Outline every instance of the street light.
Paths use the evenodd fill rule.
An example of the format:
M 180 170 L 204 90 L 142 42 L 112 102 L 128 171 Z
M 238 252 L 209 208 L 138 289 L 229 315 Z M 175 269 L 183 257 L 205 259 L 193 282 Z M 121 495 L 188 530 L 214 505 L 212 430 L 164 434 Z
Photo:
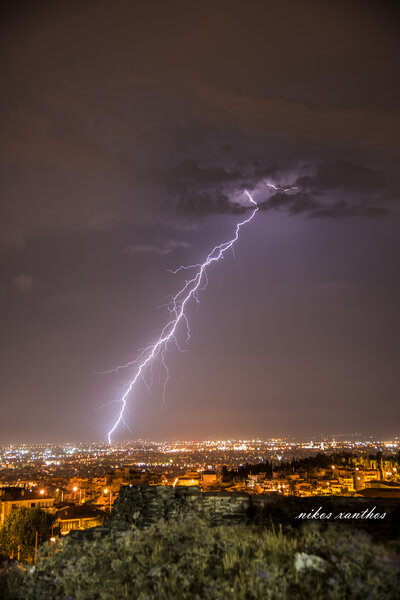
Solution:
M 104 490 L 104 494 L 107 495 L 109 492 L 109 505 L 110 513 L 111 515 L 112 503 L 112 491 L 107 488 Z

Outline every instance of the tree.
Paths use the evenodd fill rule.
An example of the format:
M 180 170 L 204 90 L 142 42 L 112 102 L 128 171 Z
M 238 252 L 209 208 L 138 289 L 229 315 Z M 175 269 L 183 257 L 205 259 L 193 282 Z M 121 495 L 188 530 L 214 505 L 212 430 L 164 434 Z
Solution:
M 29 561 L 33 560 L 35 551 L 36 531 L 37 535 L 38 546 L 42 543 L 50 538 L 52 534 L 52 528 L 56 517 L 39 508 L 27 509 L 29 508 L 23 508 L 12 512 L 6 517 L 3 527 L 0 530 L 0 551 L 15 558 L 19 556 L 21 561 L 25 560 Z

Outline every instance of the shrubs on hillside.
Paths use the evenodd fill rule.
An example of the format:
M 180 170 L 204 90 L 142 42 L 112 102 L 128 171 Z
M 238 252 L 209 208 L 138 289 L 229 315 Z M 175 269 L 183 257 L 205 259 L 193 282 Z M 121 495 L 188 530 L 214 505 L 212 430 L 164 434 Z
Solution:
M 122 599 L 229 600 L 234 599 L 261 600 L 337 600 L 342 599 L 367 600 L 392 600 L 397 597 L 399 582 L 399 565 L 397 557 L 389 555 L 383 548 L 372 544 L 365 535 L 329 527 L 324 530 L 309 525 L 294 535 L 241 525 L 224 525 L 212 527 L 199 518 L 183 518 L 174 522 L 159 522 L 143 530 L 132 526 L 123 532 L 113 528 L 103 536 L 99 534 L 81 539 L 67 538 L 62 541 L 53 557 L 49 556 L 49 547 L 44 546 L 36 569 L 9 567 L 0 576 L 4 597 L 25 600 L 107 600 Z

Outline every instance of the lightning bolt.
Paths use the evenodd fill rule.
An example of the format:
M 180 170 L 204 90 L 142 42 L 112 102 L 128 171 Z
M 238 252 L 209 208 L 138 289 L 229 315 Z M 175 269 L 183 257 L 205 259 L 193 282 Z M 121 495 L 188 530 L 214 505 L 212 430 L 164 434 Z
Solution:
M 213 263 L 222 259 L 227 251 L 233 248 L 239 237 L 240 229 L 253 219 L 259 208 L 249 192 L 245 191 L 253 209 L 250 216 L 236 225 L 235 234 L 232 239 L 215 246 L 207 256 L 204 262 L 187 266 L 182 266 L 171 272 L 176 273 L 182 270 L 195 270 L 195 275 L 190 279 L 186 281 L 184 286 L 171 299 L 167 306 L 170 316 L 170 320 L 163 328 L 157 341 L 143 350 L 135 360 L 118 367 L 113 371 L 117 372 L 122 369 L 137 367 L 135 373 L 120 399 L 116 401 L 120 404 L 120 409 L 114 424 L 108 433 L 108 443 L 111 444 L 112 435 L 121 423 L 125 423 L 124 416 L 127 406 L 128 397 L 133 391 L 138 381 L 142 379 L 146 384 L 145 375 L 146 371 L 159 356 L 166 373 L 164 389 L 169 377 L 169 372 L 165 360 L 168 345 L 172 342 L 180 349 L 176 336 L 178 326 L 182 323 L 186 329 L 186 341 L 190 340 L 190 328 L 187 313 L 188 304 L 192 301 L 199 303 L 198 293 L 206 288 L 208 282 L 207 275 L 207 268 Z
M 280 191 L 287 192 L 291 190 L 298 190 L 299 188 L 295 186 L 286 187 L 276 186 L 276 185 L 266 181 L 265 184 L 276 191 Z

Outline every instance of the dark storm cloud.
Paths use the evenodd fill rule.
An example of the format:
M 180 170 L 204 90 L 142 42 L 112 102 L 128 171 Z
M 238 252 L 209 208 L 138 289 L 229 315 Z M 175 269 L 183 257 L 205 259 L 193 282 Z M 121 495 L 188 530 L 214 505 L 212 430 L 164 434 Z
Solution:
M 398 168 L 400 127 L 399 40 L 390 11 L 367 2 L 290 1 L 274 2 L 132 2 L 128 0 L 67 2 L 63 0 L 13 3 L 3 21 L 1 119 L 0 313 L 2 332 L 0 395 L 5 405 L 2 422 L 6 435 L 13 417 L 21 437 L 46 438 L 49 426 L 59 439 L 103 436 L 106 417 L 94 409 L 118 395 L 121 381 L 102 380 L 97 388 L 91 379 L 92 372 L 118 364 L 150 341 L 163 315 L 152 309 L 179 285 L 166 269 L 200 260 L 214 242 L 231 234 L 238 217 L 247 210 L 244 189 L 252 192 L 262 210 L 241 243 L 238 263 L 226 261 L 211 284 L 201 310 L 201 328 L 193 336 L 193 352 L 178 357 L 187 367 L 176 371 L 168 427 L 157 421 L 157 410 L 141 404 L 134 416 L 152 415 L 137 435 L 193 435 L 195 422 L 215 421 L 221 432 L 240 431 L 248 409 L 273 436 L 288 416 L 296 414 L 300 432 L 322 399 L 350 407 L 367 429 L 375 421 L 366 415 L 387 390 L 386 412 L 392 414 L 398 394 L 395 325 L 398 309 L 398 274 L 394 267 L 398 253 Z M 335 423 L 351 430 L 354 422 L 338 415 Z M 316 432 L 324 427 L 322 416 L 315 419 Z M 270 426 L 270 410 L 278 419 Z M 274 191 L 267 183 L 287 189 Z M 371 364 L 377 371 L 370 382 Z
M 170 202 L 175 203 L 177 212 L 189 216 L 204 216 L 217 213 L 221 214 L 229 212 L 238 213 L 242 212 L 241 207 L 231 203 L 224 191 L 236 187 L 242 178 L 240 172 L 232 172 L 220 167 L 201 168 L 194 159 L 187 159 L 172 167 L 165 174 L 166 189 L 170 197 Z
M 397 150 L 398 115 L 395 107 L 356 105 L 368 80 L 385 71 L 392 42 L 390 36 L 380 43 L 386 32 L 370 25 L 367 13 L 357 14 L 354 8 L 348 8 L 348 21 L 340 26 L 354 33 L 354 22 L 361 19 L 365 32 L 356 39 L 366 59 L 361 61 L 351 36 L 342 36 L 342 49 L 335 42 L 337 34 L 333 27 L 326 32 L 327 43 L 316 24 L 329 19 L 329 10 L 311 3 L 312 10 L 293 8 L 289 11 L 295 23 L 303 23 L 306 42 L 296 56 L 283 45 L 280 31 L 269 28 L 266 40 L 262 6 L 256 6 L 250 39 L 243 39 L 239 6 L 231 3 L 229 29 L 222 10 L 198 7 L 176 13 L 173 20 L 160 5 L 157 18 L 142 6 L 132 20 L 130 3 L 121 2 L 119 11 L 110 13 L 106 2 L 96 4 L 96 27 L 92 27 L 94 4 L 84 2 L 81 9 L 42 2 L 35 13 L 26 3 L 22 11 L 13 10 L 13 20 L 4 38 L 6 69 L 11 84 L 4 87 L 7 120 L 3 133 L 4 195 L 3 240 L 20 241 L 27 234 L 53 227 L 109 226 L 127 219 L 135 221 L 152 214 L 162 193 L 169 190 L 170 206 L 178 205 L 188 217 L 192 193 L 194 215 L 229 211 L 228 197 L 235 183 L 242 188 L 257 183 L 262 174 L 251 173 L 252 159 L 243 147 L 243 128 L 248 129 L 248 145 L 257 145 L 260 134 L 265 135 L 271 147 L 294 142 L 338 147 L 339 154 L 346 148 L 369 147 L 386 151 Z M 326 98 L 319 97 L 324 89 L 337 96 L 336 87 L 330 82 L 324 61 L 339 64 L 345 82 L 358 77 L 359 85 L 350 89 L 353 106 L 328 105 Z M 225 164 L 200 167 L 197 162 L 213 143 L 225 150 Z M 284 23 L 287 42 L 303 28 L 282 21 L 279 7 L 268 7 L 269 22 Z M 163 180 L 155 168 L 146 180 L 137 173 L 137 161 L 143 166 L 162 167 L 167 163 L 164 190 L 153 183 Z M 276 89 L 294 81 L 294 89 L 280 95 L 266 95 L 269 84 Z M 378 36 L 379 46 L 374 56 L 368 38 L 369 30 Z M 304 95 L 308 86 L 315 102 L 296 100 L 299 88 Z M 284 167 L 297 157 L 288 157 L 291 148 L 279 162 Z M 262 159 L 267 166 L 272 159 L 264 144 Z M 298 67 L 311 62 L 318 76 Z M 271 60 L 265 66 L 265 56 L 279 56 L 280 68 Z M 364 70 L 367 63 L 379 65 L 380 69 Z M 207 44 L 200 34 L 211 29 Z M 332 11 L 332 23 L 340 22 L 336 11 Z M 56 24 L 57 35 L 51 34 L 50 22 Z M 221 66 L 221 53 L 231 58 Z M 28 214 L 32 203 L 37 207 L 34 215 Z M 69 43 L 71 27 L 74 32 L 74 44 Z M 24 177 L 17 177 L 23 164 Z M 111 33 L 111 23 L 120 34 Z M 169 27 L 160 26 L 164 17 Z M 197 48 L 205 49 L 204 59 Z M 315 87 L 314 79 L 323 83 Z
M 231 198 L 237 198 L 237 193 L 246 189 L 255 191 L 258 195 L 258 202 L 261 210 L 273 209 L 286 211 L 288 215 L 298 215 L 304 213 L 309 216 L 338 218 L 356 217 L 379 217 L 390 213 L 390 201 L 395 201 L 398 185 L 393 181 L 387 181 L 383 173 L 344 161 L 329 162 L 312 165 L 308 164 L 306 169 L 313 174 L 297 176 L 294 169 L 281 169 L 277 166 L 266 168 L 261 174 L 260 169 L 255 170 L 251 164 L 241 165 L 242 171 L 228 171 L 223 168 L 202 168 L 193 160 L 187 160 L 170 169 L 165 175 L 166 188 L 170 194 L 169 201 L 183 215 L 196 217 L 223 213 L 242 214 L 247 208 Z M 267 182 L 283 176 L 289 177 L 293 183 L 272 194 Z
M 388 214 L 388 210 L 378 206 L 370 206 L 350 205 L 343 201 L 338 201 L 328 206 L 320 206 L 311 211 L 310 216 L 313 217 L 330 217 L 334 218 L 351 217 L 357 217 L 378 218 Z
M 176 206 L 177 212 L 183 215 L 194 217 L 209 216 L 207 215 L 228 213 L 235 214 L 241 214 L 247 210 L 245 207 L 230 201 L 229 197 L 220 192 L 208 193 L 203 190 L 202 192 L 197 191 L 193 191 L 189 193 L 178 194 L 178 200 Z
M 389 196 L 394 197 L 396 190 L 394 183 L 386 181 L 383 173 L 345 161 L 339 161 L 308 165 L 308 169 L 313 171 L 313 175 L 301 175 L 296 178 L 296 173 L 286 169 L 294 183 L 286 188 L 287 192 L 279 191 L 265 200 L 261 191 L 259 205 L 262 210 L 271 209 L 286 209 L 289 215 L 305 213 L 317 217 L 348 217 L 353 216 L 378 217 L 389 213 L 389 207 L 378 205 L 386 202 Z M 171 168 L 159 176 L 169 195 L 170 206 L 175 205 L 178 212 L 184 215 L 196 217 L 223 213 L 241 214 L 247 209 L 238 202 L 232 201 L 232 197 L 239 191 L 267 188 L 266 181 L 282 176 L 286 171 L 276 165 L 262 169 L 254 167 L 253 163 L 241 164 L 241 170 L 230 171 L 222 167 L 201 167 L 194 159 L 186 160 Z M 351 195 L 351 199 L 340 198 L 340 194 Z M 334 199 L 329 196 L 332 191 L 336 192 Z
M 165 188 L 168 194 L 168 201 L 170 208 L 174 207 L 178 214 L 188 217 L 196 218 L 216 214 L 241 214 L 246 211 L 246 208 L 232 197 L 238 195 L 247 188 L 251 189 L 261 176 L 272 173 L 277 167 L 261 168 L 255 163 L 241 164 L 239 168 L 233 170 L 220 166 L 200 166 L 196 160 L 188 159 L 173 166 L 164 173 L 164 180 Z
M 334 218 L 363 217 L 372 218 L 384 216 L 390 213 L 391 208 L 396 208 L 399 191 L 399 184 L 397 180 L 387 178 L 383 172 L 368 168 L 342 160 L 338 161 L 309 164 L 302 168 L 309 173 L 299 175 L 291 186 L 287 187 L 285 192 L 279 191 L 259 203 L 262 210 L 274 209 L 281 210 L 286 210 L 288 214 L 299 214 L 304 213 L 308 216 Z
M 242 210 L 231 198 L 234 192 L 257 186 L 265 176 L 276 174 L 270 166 L 276 159 L 283 171 L 297 164 L 300 155 L 318 165 L 317 154 L 335 153 L 345 165 L 348 153 L 367 148 L 373 152 L 396 153 L 398 136 L 398 110 L 384 88 L 378 94 L 382 77 L 388 78 L 391 71 L 390 55 L 394 40 L 353 7 L 343 9 L 343 19 L 334 11 L 311 2 L 302 8 L 293 6 L 289 12 L 294 23 L 303 24 L 305 41 L 295 55 L 283 44 L 280 28 L 269 28 L 266 39 L 263 6 L 253 6 L 252 36 L 244 40 L 240 4 L 229 3 L 229 27 L 223 10 L 204 5 L 187 9 L 180 2 L 167 10 L 160 5 L 156 18 L 146 7 L 135 8 L 121 0 L 119 10 L 110 12 L 107 3 L 96 3 L 96 24 L 93 28 L 94 4 L 87 2 L 78 7 L 42 2 L 35 12 L 26 3 L 21 11 L 14 10 L 3 40 L 6 84 L 3 95 L 5 120 L 2 128 L 3 216 L 0 225 L 0 240 L 10 243 L 23 243 L 25 238 L 53 228 L 116 228 L 120 222 L 140 223 L 161 210 L 167 219 L 175 211 L 188 218 Z M 285 23 L 286 40 L 302 38 L 302 27 L 287 22 L 285 8 L 268 7 L 268 22 Z M 316 175 L 318 191 L 337 177 L 354 181 L 345 189 L 354 189 L 355 174 L 343 173 L 336 167 Z M 326 64 L 337 64 L 349 92 L 347 102 L 339 101 L 337 85 Z M 317 200 L 304 198 L 305 189 L 293 204 L 291 212 L 300 213 Z M 341 47 L 337 46 L 335 24 L 353 33 L 353 37 L 342 35 Z M 365 85 L 371 93 L 371 77 L 376 83 L 373 87 L 375 101 L 365 104 Z M 332 24 L 322 36 L 319 25 L 332 18 Z M 377 35 L 376 50 L 372 51 L 368 33 Z M 357 35 L 354 24 L 361 20 L 362 27 Z M 329 103 L 325 91 L 337 100 Z M 358 86 L 348 87 L 355 77 Z
M 318 201 L 309 194 L 302 192 L 290 193 L 278 192 L 274 194 L 266 201 L 259 203 L 260 210 L 276 209 L 278 210 L 283 209 L 287 210 L 289 214 L 294 214 L 307 213 L 316 209 L 319 205 Z
M 323 191 L 325 189 L 337 189 L 341 188 L 346 190 L 373 194 L 384 190 L 386 186 L 383 173 L 344 161 L 337 161 L 332 163 L 326 163 L 318 165 L 314 182 L 315 187 Z
M 315 194 L 304 192 L 290 193 L 278 192 L 259 204 L 260 210 L 267 210 L 271 209 L 284 210 L 290 215 L 304 214 L 310 217 L 331 218 L 339 218 L 360 217 L 375 218 L 384 216 L 389 214 L 389 210 L 383 206 L 369 205 L 367 201 L 359 200 L 345 201 L 347 200 L 325 200 L 322 195 L 322 200 Z
M 390 111 L 383 111 L 335 106 L 326 106 L 296 101 L 291 98 L 237 94 L 203 84 L 198 86 L 199 95 L 205 100 L 245 127 L 271 135 L 284 136 L 295 142 L 342 146 L 357 149 L 374 148 L 379 151 L 398 156 L 399 151 L 398 140 L 400 136 L 400 111 L 396 108 Z

